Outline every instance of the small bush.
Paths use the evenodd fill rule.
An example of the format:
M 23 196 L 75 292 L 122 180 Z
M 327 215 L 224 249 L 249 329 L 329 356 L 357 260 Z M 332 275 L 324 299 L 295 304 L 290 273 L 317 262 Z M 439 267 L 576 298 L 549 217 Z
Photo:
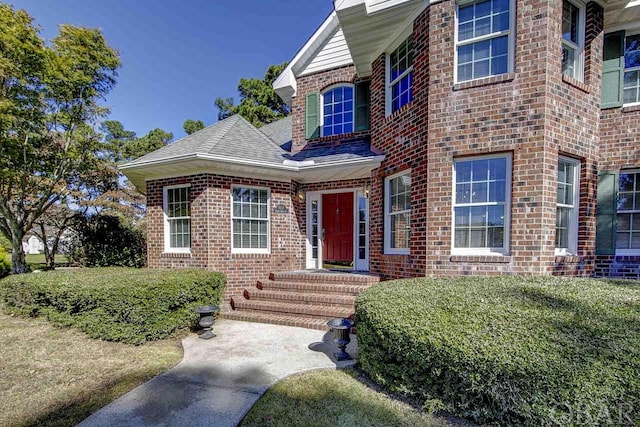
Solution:
M 12 269 L 12 267 L 11 262 L 9 258 L 9 254 L 5 251 L 4 247 L 0 246 L 0 278 L 2 278 L 10 274 Z
M 0 283 L 0 298 L 9 312 L 29 316 L 45 316 L 57 324 L 77 327 L 93 338 L 136 344 L 167 337 L 178 329 L 191 326 L 199 316 L 193 310 L 198 305 L 219 304 L 226 282 L 224 274 L 197 270 L 166 271 L 117 268 L 97 268 L 74 271 L 56 271 L 16 275 L 3 279 Z
M 146 239 L 144 231 L 136 227 L 127 219 L 112 215 L 93 215 L 85 222 L 78 225 L 74 228 L 75 235 L 68 251 L 70 258 L 74 264 L 90 267 L 107 267 L 111 266 L 126 267 L 144 267 L 146 260 Z
M 377 381 L 396 391 L 404 392 L 421 400 L 426 407 L 444 409 L 477 422 L 505 425 L 640 425 L 640 282 L 632 282 L 512 276 L 513 277 L 422 279 L 386 282 L 371 288 L 359 295 L 356 302 L 356 316 L 360 362 L 363 369 Z

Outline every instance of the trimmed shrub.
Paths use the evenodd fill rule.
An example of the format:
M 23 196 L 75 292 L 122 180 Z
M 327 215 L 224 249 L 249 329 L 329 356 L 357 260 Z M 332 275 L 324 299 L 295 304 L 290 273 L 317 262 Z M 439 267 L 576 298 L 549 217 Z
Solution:
M 12 313 L 31 316 L 43 316 L 60 325 L 77 327 L 93 338 L 136 344 L 167 337 L 178 329 L 193 326 L 198 316 L 193 309 L 199 305 L 219 304 L 227 280 L 223 274 L 197 270 L 166 271 L 117 268 L 97 268 L 72 271 L 54 271 L 10 276 L 0 281 L 0 296 L 6 310 Z
M 10 274 L 12 269 L 12 267 L 10 259 L 10 255 L 5 251 L 4 247 L 0 246 L 0 278 L 2 278 Z
M 381 283 L 360 294 L 356 302 L 356 316 L 360 362 L 363 369 L 376 381 L 395 391 L 414 396 L 430 409 L 442 409 L 478 422 L 506 425 L 640 425 L 640 282 L 586 279 L 505 276 L 488 278 L 476 277 L 403 280 Z

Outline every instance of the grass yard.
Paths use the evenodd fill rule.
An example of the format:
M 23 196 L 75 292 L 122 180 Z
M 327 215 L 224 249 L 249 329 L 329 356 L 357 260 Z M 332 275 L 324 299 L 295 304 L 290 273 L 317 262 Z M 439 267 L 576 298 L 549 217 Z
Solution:
M 55 327 L 45 320 L 16 317 L 0 314 L 0 422 L 0 426 L 29 425 L 54 426 L 73 426 L 101 407 L 150 378 L 169 369 L 181 360 L 183 352 L 178 338 L 172 338 L 136 346 L 90 339 L 84 333 L 71 329 Z
M 414 427 L 468 425 L 461 422 L 433 416 L 419 412 L 411 406 L 388 396 L 369 387 L 358 379 L 358 373 L 354 370 L 322 370 L 304 373 L 281 381 L 269 390 L 257 402 L 241 422 L 240 427 L 258 427 L 279 426 L 298 427 L 371 426 L 390 427 L 401 426 Z
M 46 266 L 46 260 L 44 254 L 25 254 L 25 259 L 27 263 L 34 269 L 38 268 L 42 268 Z M 61 254 L 56 254 L 55 259 L 56 266 L 61 266 L 68 265 L 69 261 L 68 256 Z

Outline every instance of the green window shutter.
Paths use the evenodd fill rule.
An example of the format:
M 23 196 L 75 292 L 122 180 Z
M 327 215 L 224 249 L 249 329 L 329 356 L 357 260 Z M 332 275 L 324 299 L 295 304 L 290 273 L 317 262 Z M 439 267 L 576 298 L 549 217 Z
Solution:
M 613 171 L 604 171 L 599 173 L 598 177 L 597 196 L 596 219 L 596 254 L 603 255 L 614 255 L 616 247 L 616 222 L 617 202 L 618 180 L 618 173 Z
M 601 108 L 609 108 L 622 106 L 623 100 L 624 57 L 624 41 L 625 35 L 624 31 L 620 31 L 604 35 L 604 54 L 602 68 L 602 91 Z
M 359 131 L 368 130 L 370 126 L 370 81 L 363 81 L 355 84 L 355 131 Z
M 306 139 L 319 138 L 319 93 L 315 92 L 306 95 L 305 116 L 306 114 L 305 131 Z

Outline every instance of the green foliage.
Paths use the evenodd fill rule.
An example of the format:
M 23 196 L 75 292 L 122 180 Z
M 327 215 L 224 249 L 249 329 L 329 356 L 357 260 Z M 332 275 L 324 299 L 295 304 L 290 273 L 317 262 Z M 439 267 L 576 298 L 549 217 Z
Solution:
M 152 130 L 147 134 L 131 142 L 125 147 L 124 154 L 126 159 L 133 159 L 141 157 L 166 145 L 173 139 L 173 134 L 158 128 Z
M 136 140 L 136 133 L 132 131 L 126 130 L 121 122 L 114 120 L 106 120 L 100 124 L 100 129 L 104 136 L 103 147 L 101 150 L 104 156 L 116 164 L 128 159 L 128 146 Z
M 5 235 L 0 232 L 0 247 L 4 249 L 6 252 L 10 252 L 12 248 L 11 246 L 11 242 L 9 240 Z
M 203 121 L 199 120 L 197 120 L 187 119 L 183 124 L 183 128 L 186 134 L 189 135 L 200 130 L 202 130 L 205 126 Z
M 62 272 L 56 271 L 11 276 L 0 281 L 0 299 L 10 313 L 28 316 L 43 316 L 59 325 L 76 327 L 93 338 L 135 344 L 165 338 L 178 329 L 193 326 L 198 316 L 193 310 L 198 305 L 219 304 L 226 282 L 224 274 L 197 270 L 168 271 L 113 268 L 101 268 Z
M 89 196 L 105 180 L 111 180 L 114 171 L 97 153 L 99 149 L 99 137 L 93 129 L 94 122 L 109 111 L 99 103 L 113 87 L 120 63 L 118 53 L 108 45 L 100 30 L 61 25 L 58 33 L 49 44 L 45 44 L 30 16 L 22 10 L 14 10 L 11 5 L 0 3 L 0 147 L 0 231 L 11 239 L 14 250 L 14 273 L 28 272 L 21 246 L 24 237 L 34 224 L 53 204 L 68 201 L 77 205 L 79 200 Z
M 0 246 L 0 278 L 2 278 L 10 274 L 11 270 L 11 263 L 9 257 L 9 256 L 4 248 L 5 247 Z
M 144 232 L 129 221 L 120 216 L 103 214 L 92 216 L 79 226 L 75 228 L 76 234 L 71 246 L 70 257 L 75 264 L 91 267 L 105 267 L 109 266 L 132 267 L 144 267 L 146 257 L 146 238 Z
M 640 282 L 606 281 L 544 277 L 477 277 L 405 280 L 382 283 L 365 291 L 356 300 L 356 316 L 360 362 L 362 367 L 373 379 L 395 391 L 404 392 L 421 400 L 427 407 L 442 408 L 480 423 L 496 423 L 502 425 L 639 425 L 640 418 Z
M 290 109 L 276 93 L 273 87 L 273 83 L 278 76 L 287 66 L 287 62 L 277 65 L 270 65 L 267 70 L 263 79 L 253 78 L 247 79 L 241 78 L 238 86 L 238 90 L 240 95 L 240 104 L 234 105 L 233 98 L 217 98 L 214 102 L 215 106 L 219 109 L 218 119 L 221 120 L 235 114 L 239 114 L 248 121 L 257 127 L 270 123 L 285 117 L 290 113 Z

